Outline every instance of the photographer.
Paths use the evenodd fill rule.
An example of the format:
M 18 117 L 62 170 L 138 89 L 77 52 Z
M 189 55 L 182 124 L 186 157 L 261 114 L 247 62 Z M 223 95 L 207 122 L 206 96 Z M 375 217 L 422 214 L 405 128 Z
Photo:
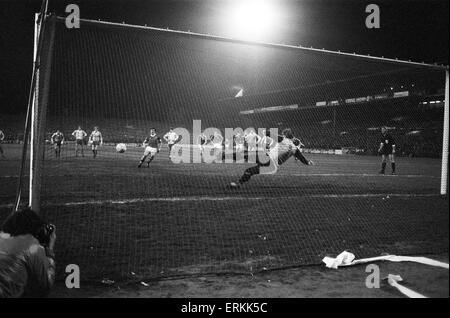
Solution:
M 38 297 L 45 296 L 50 290 L 54 283 L 55 277 L 55 268 L 53 248 L 56 240 L 55 228 L 52 224 L 47 224 L 33 211 L 29 208 L 25 208 L 24 210 L 14 213 L 7 218 L 3 224 L 0 233 L 0 298 L 13 297 Z

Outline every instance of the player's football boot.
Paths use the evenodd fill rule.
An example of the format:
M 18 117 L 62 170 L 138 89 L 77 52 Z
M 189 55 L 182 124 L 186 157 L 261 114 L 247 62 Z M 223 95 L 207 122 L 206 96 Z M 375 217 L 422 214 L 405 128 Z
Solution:
M 385 172 L 386 171 L 381 170 L 380 169 L 379 174 L 383 174 L 384 176 Z

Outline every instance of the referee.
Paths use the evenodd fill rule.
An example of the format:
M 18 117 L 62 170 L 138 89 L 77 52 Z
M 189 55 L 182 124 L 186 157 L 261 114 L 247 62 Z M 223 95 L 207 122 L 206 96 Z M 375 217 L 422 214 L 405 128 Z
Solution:
M 381 153 L 382 158 L 382 162 L 381 169 L 379 173 L 381 174 L 385 174 L 387 159 L 388 158 L 391 164 L 391 174 L 394 175 L 396 174 L 396 170 L 395 157 L 396 147 L 395 142 L 393 138 L 388 132 L 387 128 L 382 126 L 381 131 L 381 139 L 380 146 L 378 152 L 379 153 Z

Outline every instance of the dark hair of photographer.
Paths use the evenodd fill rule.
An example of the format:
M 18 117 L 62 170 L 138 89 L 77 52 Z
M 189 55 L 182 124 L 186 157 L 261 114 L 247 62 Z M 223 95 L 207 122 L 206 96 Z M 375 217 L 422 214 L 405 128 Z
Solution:
M 38 231 L 44 224 L 43 220 L 33 211 L 29 208 L 25 208 L 25 209 L 19 212 L 11 214 L 4 222 L 1 229 L 2 232 L 10 234 L 12 236 L 16 236 L 28 234 L 35 236 Z
M 37 214 L 29 208 L 25 208 L 8 216 L 1 227 L 0 236 L 0 298 L 7 297 L 38 297 L 45 296 L 50 290 L 54 283 L 55 275 L 55 271 L 54 254 L 53 250 L 56 238 L 55 228 L 53 225 L 45 223 Z

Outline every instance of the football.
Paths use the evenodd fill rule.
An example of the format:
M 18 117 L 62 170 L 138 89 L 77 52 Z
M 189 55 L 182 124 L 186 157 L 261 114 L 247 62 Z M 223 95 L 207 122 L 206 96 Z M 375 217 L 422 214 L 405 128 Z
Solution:
M 126 145 L 124 143 L 120 143 L 116 145 L 116 151 L 119 153 L 124 153 L 126 150 Z

